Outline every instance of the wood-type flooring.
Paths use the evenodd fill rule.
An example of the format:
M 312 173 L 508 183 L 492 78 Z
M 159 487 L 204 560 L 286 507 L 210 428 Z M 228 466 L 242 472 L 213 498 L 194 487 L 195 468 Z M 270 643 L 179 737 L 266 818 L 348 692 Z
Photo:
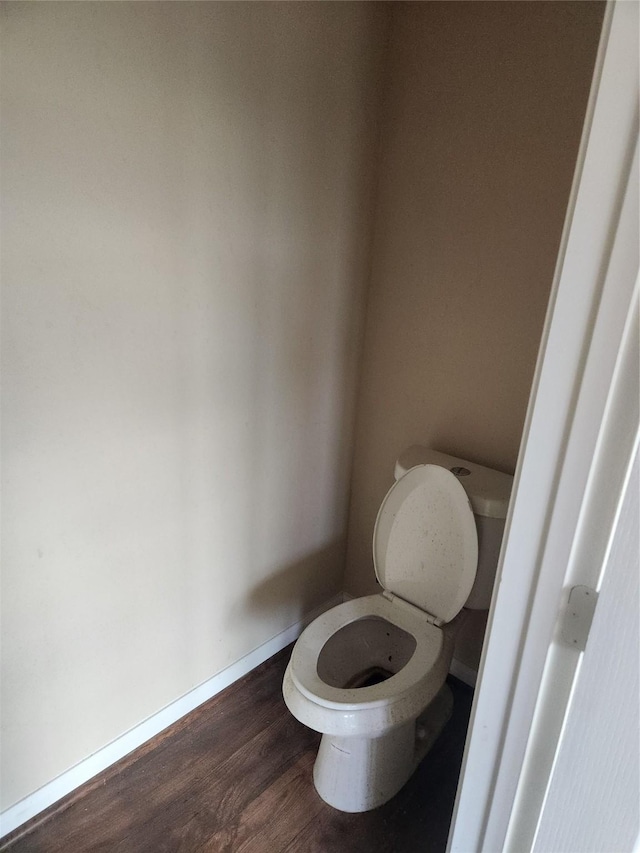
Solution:
M 454 713 L 445 730 L 405 788 L 383 807 L 364 814 L 347 814 L 334 810 L 318 798 L 312 783 L 312 769 L 320 737 L 295 720 L 284 705 L 281 692 L 282 677 L 291 652 L 290 646 L 19 830 L 2 842 L 0 849 L 18 853 L 201 853 L 426 853 L 445 851 L 471 705 L 472 690 L 454 679 L 449 680 L 454 696 Z

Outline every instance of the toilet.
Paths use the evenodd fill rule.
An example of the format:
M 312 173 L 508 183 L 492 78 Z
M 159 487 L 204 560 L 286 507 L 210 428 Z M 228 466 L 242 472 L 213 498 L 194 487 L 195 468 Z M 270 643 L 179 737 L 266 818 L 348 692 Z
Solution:
M 381 806 L 402 788 L 435 741 L 452 713 L 453 699 L 445 680 L 450 668 L 456 638 L 467 609 L 489 608 L 512 482 L 509 475 L 419 446 L 412 446 L 399 457 L 395 469 L 396 481 L 383 500 L 376 520 L 373 539 L 373 566 L 383 592 L 343 602 L 318 617 L 303 631 L 295 645 L 283 681 L 284 700 L 291 713 L 302 723 L 323 734 L 313 772 L 315 788 L 326 803 L 344 812 L 362 812 Z

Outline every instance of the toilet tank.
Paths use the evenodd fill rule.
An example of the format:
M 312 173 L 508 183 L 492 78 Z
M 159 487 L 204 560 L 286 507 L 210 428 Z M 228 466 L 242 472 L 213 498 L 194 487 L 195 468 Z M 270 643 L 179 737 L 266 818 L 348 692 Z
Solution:
M 396 481 L 415 465 L 430 464 L 442 466 L 454 473 L 467 493 L 475 518 L 478 537 L 479 556 L 475 582 L 465 604 L 467 608 L 478 610 L 488 609 L 490 605 L 513 480 L 511 476 L 472 462 L 435 451 L 415 444 L 403 452 L 396 462 L 394 474 Z

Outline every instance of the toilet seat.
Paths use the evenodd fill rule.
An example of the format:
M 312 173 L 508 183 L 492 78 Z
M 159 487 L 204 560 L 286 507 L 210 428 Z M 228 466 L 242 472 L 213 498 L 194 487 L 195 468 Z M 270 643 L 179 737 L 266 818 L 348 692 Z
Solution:
M 385 588 L 385 593 L 351 600 L 335 607 L 315 619 L 302 633 L 296 643 L 283 680 L 283 694 L 288 708 L 299 721 L 328 737 L 376 739 L 417 718 L 435 697 L 445 680 L 453 651 L 453 633 L 449 625 L 462 607 L 472 587 L 477 566 L 478 544 L 474 517 L 465 491 L 452 474 L 441 466 L 421 465 L 408 471 L 389 491 L 379 511 L 374 534 L 374 560 L 377 576 Z M 383 681 L 365 686 L 340 688 L 326 682 L 318 673 L 318 664 L 324 645 L 343 628 L 361 618 L 380 618 L 409 634 L 416 644 L 411 656 L 403 667 Z
M 477 566 L 478 544 L 474 516 L 465 491 L 453 474 L 440 466 L 420 465 L 409 470 L 388 492 L 379 510 L 374 532 L 373 552 L 376 575 L 386 591 L 384 595 L 375 595 L 351 600 L 333 608 L 313 621 L 302 633 L 294 648 L 288 670 L 292 682 L 303 697 L 326 710 L 355 711 L 371 710 L 422 692 L 428 683 L 444 678 L 448 664 L 443 632 L 438 626 L 452 620 L 461 609 L 472 587 Z M 339 688 L 326 683 L 318 674 L 318 658 L 325 644 L 340 630 L 354 621 L 367 617 L 378 617 L 395 625 L 412 636 L 416 643 L 412 656 L 402 669 L 381 683 L 360 688 Z M 446 658 L 445 673 L 439 672 Z M 394 603 L 394 596 L 402 600 Z
M 474 514 L 465 490 L 453 474 L 442 466 L 427 464 L 413 467 L 393 485 L 382 502 L 375 524 L 373 540 L 373 557 L 376 576 L 385 589 L 417 607 L 439 625 L 450 622 L 462 608 L 472 589 L 478 564 L 478 541 Z
M 313 621 L 302 633 L 295 645 L 290 662 L 291 677 L 296 687 L 307 699 L 328 709 L 356 711 L 370 709 L 389 704 L 390 700 L 401 699 L 430 677 L 438 667 L 439 660 L 444 658 L 444 638 L 441 630 L 426 620 L 393 602 L 382 595 L 373 595 L 348 601 L 333 608 Z M 398 672 L 384 682 L 367 687 L 342 689 L 328 685 L 319 676 L 317 671 L 318 657 L 324 645 L 337 631 L 356 620 L 373 616 L 388 621 L 407 632 L 415 639 L 416 647 L 408 663 Z

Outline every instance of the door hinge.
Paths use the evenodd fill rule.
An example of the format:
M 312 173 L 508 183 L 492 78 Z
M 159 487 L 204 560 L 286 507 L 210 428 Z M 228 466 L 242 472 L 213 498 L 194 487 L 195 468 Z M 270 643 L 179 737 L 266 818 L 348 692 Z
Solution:
M 572 588 L 569 594 L 562 631 L 562 637 L 571 647 L 581 651 L 585 650 L 599 594 L 591 587 L 579 585 Z

